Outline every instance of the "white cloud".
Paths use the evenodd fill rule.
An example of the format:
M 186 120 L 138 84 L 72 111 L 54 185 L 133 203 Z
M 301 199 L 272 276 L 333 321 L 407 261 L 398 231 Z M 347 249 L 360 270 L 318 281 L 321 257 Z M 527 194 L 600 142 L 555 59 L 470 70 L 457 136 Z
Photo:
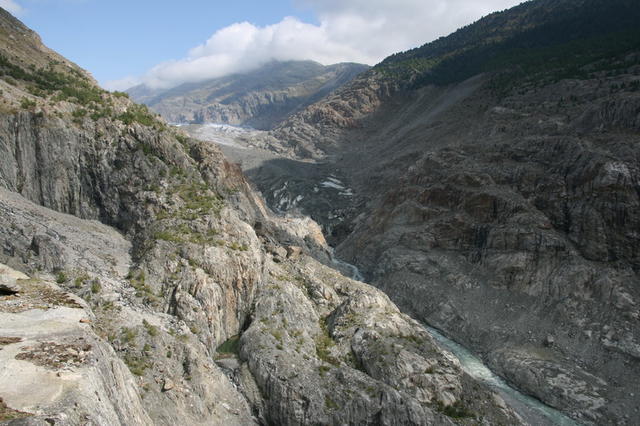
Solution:
M 19 4 L 12 0 L 0 0 L 0 7 L 1 7 L 6 10 L 12 14 L 17 16 L 21 15 L 24 11 L 24 10 Z
M 104 82 L 103 85 L 106 89 L 113 91 L 123 91 L 130 88 L 143 83 L 142 78 L 133 76 L 128 76 L 121 79 L 108 81 Z
M 278 23 L 262 27 L 245 22 L 233 24 L 216 32 L 205 43 L 190 50 L 185 58 L 159 64 L 139 78 L 132 77 L 105 83 L 105 88 L 120 89 L 142 82 L 153 88 L 167 88 L 186 82 L 195 82 L 254 69 L 271 60 L 299 60 L 310 59 L 325 64 L 349 61 L 375 64 L 390 54 L 418 46 L 450 32 L 491 12 L 515 5 L 520 0 L 295 0 L 298 5 L 311 8 L 318 17 L 319 25 L 305 23 L 294 17 L 287 17 Z
M 441 36 L 445 36 L 459 28 L 476 20 L 484 15 L 516 5 L 523 0 L 342 0 L 296 0 L 298 4 L 305 5 L 315 10 L 322 24 L 333 39 L 341 42 L 355 44 L 379 61 L 390 54 L 419 46 Z

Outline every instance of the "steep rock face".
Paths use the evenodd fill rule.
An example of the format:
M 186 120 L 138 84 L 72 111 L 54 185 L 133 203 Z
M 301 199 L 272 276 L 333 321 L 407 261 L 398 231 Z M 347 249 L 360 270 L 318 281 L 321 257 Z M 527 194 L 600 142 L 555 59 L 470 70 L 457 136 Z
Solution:
M 639 337 L 634 323 L 638 317 L 638 239 L 634 230 L 638 225 L 637 115 L 639 102 L 637 91 L 610 92 L 612 86 L 633 79 L 633 68 L 616 82 L 566 81 L 529 94 L 508 96 L 492 104 L 489 92 L 477 89 L 460 104 L 446 108 L 395 139 L 400 151 L 395 159 L 370 171 L 382 185 L 375 188 L 364 182 L 360 188 L 370 195 L 373 189 L 381 194 L 367 217 L 360 217 L 352 234 L 339 246 L 342 255 L 360 265 L 398 304 L 494 359 L 494 365 L 508 377 L 545 401 L 595 422 L 612 421 L 635 405 L 634 393 L 619 394 L 614 383 L 630 386 L 628 368 L 638 368 L 637 347 Z M 553 346 L 535 367 L 543 370 L 543 380 L 519 374 L 523 353 L 533 362 L 548 335 L 553 337 Z M 560 376 L 567 378 L 561 387 L 582 389 L 578 398 L 568 394 L 558 397 L 551 381 Z M 394 145 L 383 143 L 372 156 L 388 151 Z M 575 103 L 558 107 L 573 94 Z M 516 352 L 501 352 L 506 347 L 514 347 Z M 394 134 L 394 123 L 385 134 Z M 407 170 L 401 175 L 393 170 Z
M 360 120 L 370 114 L 378 110 L 384 101 L 388 100 L 402 87 L 397 81 L 389 78 L 374 69 L 360 75 L 349 84 L 344 86 L 325 98 L 311 105 L 290 117 L 275 128 L 273 132 L 276 140 L 271 141 L 271 149 L 292 158 L 313 159 L 320 160 L 341 151 L 336 143 L 346 130 L 362 127 Z
M 87 376 L 82 364 L 61 364 L 53 357 L 37 381 L 46 391 L 38 408 L 32 396 L 29 381 L 33 375 L 9 379 L 8 375 L 15 375 L 13 363 L 2 363 L 3 385 L 11 390 L 3 389 L 2 396 L 8 406 L 21 412 L 54 419 L 62 424 L 77 424 L 86 421 L 113 424 L 173 424 L 177 423 L 253 424 L 251 412 L 243 397 L 212 361 L 205 331 L 214 321 L 202 325 L 202 332 L 173 315 L 168 315 L 158 308 L 161 293 L 151 293 L 146 282 L 134 268 L 129 254 L 131 243 L 115 230 L 97 222 L 84 220 L 35 205 L 17 194 L 0 189 L 2 260 L 24 270 L 31 270 L 36 279 L 17 282 L 17 295 L 0 298 L 6 312 L 23 316 L 4 323 L 3 335 L 15 336 L 31 343 L 31 352 L 42 358 L 40 347 L 43 343 L 57 350 L 52 355 L 64 357 L 70 347 L 68 340 L 84 339 L 94 349 L 85 351 L 95 365 L 121 367 L 101 378 L 90 374 L 86 385 L 77 378 Z M 19 372 L 27 369 L 25 362 L 38 362 L 29 358 L 16 365 Z M 74 382 L 80 382 L 75 391 L 59 393 L 61 389 L 74 389 Z M 107 384 L 104 389 L 98 387 L 105 379 Z M 114 415 L 109 400 L 116 406 Z M 17 352 L 6 353 L 11 359 Z M 78 401 L 83 408 L 73 407 Z M 19 323 L 30 330 L 18 328 Z M 54 278 L 58 284 L 49 284 Z
M 213 364 L 211 355 L 219 344 L 239 331 L 249 312 L 256 283 L 260 276 L 261 251 L 256 248 L 256 237 L 247 221 L 259 210 L 240 172 L 225 161 L 220 152 L 167 129 L 164 124 L 125 98 L 104 93 L 81 75 L 67 74 L 55 62 L 48 62 L 44 69 L 25 70 L 13 62 L 12 52 L 3 47 L 3 71 L 12 76 L 3 83 L 2 148 L 1 185 L 42 206 L 87 219 L 97 219 L 119 228 L 134 244 L 122 247 L 104 258 L 99 255 L 107 248 L 86 243 L 93 238 L 90 226 L 70 226 L 52 212 L 24 206 L 26 200 L 3 193 L 4 206 L 2 243 L 4 260 L 20 270 L 56 272 L 59 282 L 91 301 L 96 333 L 109 342 L 134 375 L 139 376 L 136 398 L 144 394 L 144 407 L 148 417 L 135 423 L 253 423 L 246 402 Z M 212 278 L 202 269 L 208 266 L 189 257 L 190 252 L 200 255 L 201 245 L 210 265 L 217 261 Z M 37 38 L 14 38 L 27 45 L 22 50 L 44 51 Z M 129 250 L 134 260 L 114 270 L 109 259 L 129 258 Z M 10 31 L 27 31 L 17 21 L 8 19 Z M 56 407 L 49 407 L 47 414 L 53 415 Z
M 128 90 L 134 100 L 145 103 L 170 122 L 189 123 L 218 123 L 252 127 L 258 129 L 270 129 L 291 113 L 312 103 L 353 79 L 356 75 L 369 68 L 364 65 L 347 63 L 326 66 L 310 61 L 290 61 L 288 62 L 273 62 L 246 74 L 240 74 L 224 77 L 201 83 L 189 83 L 167 90 L 152 90 L 144 86 L 138 86 Z
M 213 365 L 211 355 L 219 344 L 239 332 L 250 311 L 256 286 L 261 274 L 261 250 L 252 228 L 240 218 L 242 211 L 229 208 L 229 203 L 248 204 L 247 211 L 253 215 L 252 206 L 238 191 L 247 189 L 240 173 L 225 162 L 218 150 L 196 144 L 188 152 L 168 131 L 163 135 L 139 124 L 121 132 L 113 129 L 114 123 L 103 119 L 102 141 L 96 140 L 93 132 L 73 127 L 63 120 L 21 113 L 5 119 L 8 127 L 18 128 L 2 140 L 11 147 L 7 155 L 16 154 L 3 171 L 8 189 L 23 191 L 23 195 L 44 206 L 91 219 L 98 219 L 118 227 L 134 241 L 132 252 L 135 261 L 114 277 L 108 264 L 90 268 L 72 261 L 80 255 L 68 255 L 61 247 L 70 240 L 59 232 L 59 219 L 52 223 L 53 239 L 43 230 L 33 233 L 33 223 L 15 235 L 16 218 L 30 216 L 21 211 L 12 211 L 11 221 L 3 235 L 6 252 L 18 258 L 11 261 L 22 270 L 47 267 L 65 274 L 72 289 L 90 298 L 94 293 L 93 280 L 99 279 L 99 295 L 93 297 L 101 336 L 112 341 L 118 353 L 141 379 L 140 386 L 146 391 L 145 408 L 154 423 L 171 424 L 189 419 L 190 423 L 222 423 L 228 415 L 233 423 L 247 423 L 252 421 L 246 404 L 228 380 Z M 176 387 L 172 393 L 162 392 L 164 379 L 172 380 Z M 77 251 L 100 252 L 102 247 L 81 247 Z M 175 161 L 172 169 L 165 163 L 170 157 Z M 229 194 L 224 201 L 217 188 Z
M 476 385 L 463 374 L 456 359 L 440 350 L 423 327 L 399 311 L 384 294 L 367 285 L 350 280 L 309 258 L 291 256 L 287 262 L 268 263 L 268 277 L 259 291 L 251 323 L 240 340 L 240 359 L 245 360 L 260 393 L 266 397 L 260 404 L 260 412 L 268 423 L 287 424 L 334 424 L 340 422 L 352 424 L 453 424 L 457 421 L 451 413 L 455 411 L 462 422 L 467 418 L 482 424 L 522 422 L 503 406 L 499 397 Z M 241 382 L 245 381 L 246 370 L 237 372 Z
M 142 125 L 124 126 L 105 120 L 91 124 L 89 129 L 69 127 L 64 120 L 30 113 L 20 113 L 14 116 L 3 116 L 4 166 L 5 186 L 44 206 L 89 219 L 97 219 L 120 228 L 136 242 L 133 255 L 139 263 L 149 262 L 149 270 L 167 255 L 165 245 L 172 242 L 215 245 L 219 241 L 218 251 L 224 252 L 229 245 L 250 246 L 250 237 L 235 213 L 220 212 L 225 204 L 221 193 L 239 191 L 238 186 L 246 185 L 239 173 L 226 163 L 219 152 L 196 144 L 190 154 L 169 132 L 159 134 Z M 212 331 L 219 341 L 237 333 L 249 308 L 253 287 L 258 279 L 257 273 L 248 271 L 259 271 L 260 257 L 254 250 L 251 255 L 231 256 L 221 255 L 230 267 L 225 276 L 217 277 L 223 294 L 231 291 L 239 304 L 226 312 L 227 318 L 220 322 L 220 330 Z M 156 278 L 171 288 L 178 284 L 168 277 L 178 272 L 173 266 L 169 273 Z M 194 289 L 179 287 L 187 293 Z M 203 159 L 198 163 L 190 155 Z M 205 236 L 200 239 L 196 237 L 200 232 Z M 151 289 L 160 293 L 160 287 Z M 241 283 L 240 292 L 235 288 Z
M 0 329 L 0 379 L 0 422 L 23 416 L 14 423 L 197 424 L 251 424 L 267 421 L 289 424 L 338 421 L 340 404 L 349 407 L 349 419 L 358 423 L 432 422 L 468 424 L 472 415 L 485 424 L 522 422 L 493 392 L 465 376 L 451 356 L 442 352 L 419 325 L 404 315 L 378 290 L 349 280 L 317 262 L 331 264 L 331 255 L 319 227 L 309 219 L 276 218 L 265 208 L 238 168 L 228 163 L 217 148 L 174 130 L 122 95 L 103 92 L 86 77 L 44 60 L 44 68 L 23 69 L 9 50 L 4 47 L 1 70 L 12 78 L 2 82 L 3 109 L 0 115 L 0 260 L 9 267 L 0 269 L 0 315 L 5 315 Z M 10 381 L 16 370 L 26 371 L 43 385 L 38 408 L 29 402 L 30 385 Z M 27 31 L 18 21 L 0 16 L 0 22 L 14 32 Z M 18 38 L 28 49 L 42 50 L 38 38 Z M 34 279 L 22 282 L 18 271 L 28 272 Z M 287 377 L 308 377 L 310 381 L 290 382 Z M 239 350 L 228 351 L 241 334 Z M 285 325 L 299 320 L 299 331 Z M 276 328 L 260 327 L 271 320 Z M 340 394 L 327 396 L 335 388 Z

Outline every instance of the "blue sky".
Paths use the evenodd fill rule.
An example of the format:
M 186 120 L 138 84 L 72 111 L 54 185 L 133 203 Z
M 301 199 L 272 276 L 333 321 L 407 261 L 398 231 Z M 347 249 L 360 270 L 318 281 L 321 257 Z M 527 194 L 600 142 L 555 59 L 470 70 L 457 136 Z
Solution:
M 290 0 L 268 1 L 253 0 L 217 1 L 194 1 L 174 2 L 159 0 L 14 0 L 25 10 L 17 15 L 25 24 L 39 33 L 46 45 L 92 72 L 99 81 L 114 80 L 128 74 L 141 74 L 160 62 L 182 57 L 188 49 L 201 43 L 209 38 L 214 30 L 236 22 L 247 21 L 260 25 L 275 23 L 288 15 L 297 15 L 311 22 L 315 19 L 308 8 L 294 7 Z
M 167 88 L 186 82 L 198 81 L 255 68 L 271 60 L 292 60 L 311 59 L 325 64 L 348 61 L 374 64 L 393 53 L 418 46 L 446 34 L 491 12 L 518 4 L 522 0 L 225 0 L 187 0 L 180 2 L 160 0 L 0 0 L 0 4 L 41 35 L 45 44 L 86 69 L 106 88 L 122 90 L 142 82 L 152 87 Z

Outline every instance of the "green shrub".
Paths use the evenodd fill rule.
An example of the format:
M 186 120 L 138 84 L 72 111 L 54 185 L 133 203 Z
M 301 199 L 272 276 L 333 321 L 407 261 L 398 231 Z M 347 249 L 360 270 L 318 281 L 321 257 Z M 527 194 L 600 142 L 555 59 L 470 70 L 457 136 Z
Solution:
M 270 332 L 275 339 L 280 343 L 284 342 L 283 341 L 283 336 L 281 331 L 279 330 L 271 330 L 271 332 Z
M 12 420 L 19 419 L 27 417 L 32 416 L 32 415 L 28 413 L 15 410 L 8 407 L 0 397 L 0 423 L 7 424 L 4 422 L 14 423 L 10 421 Z
M 329 335 L 325 321 L 321 320 L 320 324 L 321 332 L 315 339 L 316 353 L 317 357 L 323 361 L 336 366 L 340 364 L 339 360 L 334 357 L 329 350 L 336 344 L 333 340 Z
M 441 403 L 438 403 L 437 409 L 441 412 L 449 417 L 454 418 L 468 418 L 475 417 L 474 413 L 470 411 L 459 402 L 454 403 L 456 404 L 445 406 Z
M 174 232 L 170 230 L 161 230 L 163 231 L 158 231 L 154 234 L 154 238 L 157 240 L 161 240 L 175 243 L 179 243 L 184 241 L 182 237 Z
M 139 376 L 143 376 L 146 369 L 150 367 L 149 361 L 147 357 L 143 356 L 138 356 L 131 354 L 127 354 L 124 358 L 125 363 L 133 374 Z
M 238 355 L 240 347 L 239 342 L 241 336 L 237 335 L 230 338 L 218 347 L 216 351 L 221 354 L 231 354 Z
M 325 404 L 326 408 L 333 410 L 335 410 L 339 408 L 337 404 L 327 395 L 326 397 L 325 395 Z
M 85 106 L 92 102 L 99 104 L 102 102 L 102 90 L 83 82 L 76 86 L 67 86 L 62 88 L 60 95 L 55 99 L 60 100 L 71 100 L 81 105 Z
M 33 95 L 38 97 L 45 98 L 46 98 L 47 94 L 47 92 L 43 90 L 38 87 L 34 86 L 29 86 L 27 89 L 28 92 Z
M 143 325 L 150 336 L 154 337 L 158 335 L 158 331 L 157 327 L 154 326 L 144 319 L 143 320 Z
M 33 100 L 31 100 L 25 97 L 21 99 L 21 104 L 20 104 L 22 109 L 29 110 L 36 107 L 37 103 Z
M 78 108 L 72 112 L 72 116 L 76 118 L 78 118 L 85 117 L 87 114 L 87 110 L 86 110 L 83 108 Z
M 134 329 L 126 327 L 121 328 L 121 339 L 124 344 L 128 344 L 132 342 L 136 337 L 138 332 Z
M 183 213 L 191 213 L 200 214 L 212 212 L 215 214 L 219 214 L 224 205 L 224 201 L 223 197 L 213 191 L 204 183 L 193 183 L 186 185 L 180 185 L 177 189 L 177 194 L 185 203 Z
M 187 143 L 188 138 L 182 134 L 176 133 L 175 136 L 176 140 L 181 144 L 184 145 L 188 144 Z
M 173 177 L 184 177 L 185 175 L 185 171 L 182 169 L 176 166 L 172 166 L 169 172 L 170 176 Z
M 249 247 L 245 244 L 240 244 L 236 242 L 232 242 L 229 246 L 232 250 L 241 251 L 247 251 Z
M 327 372 L 331 370 L 331 367 L 329 367 L 325 365 L 320 365 L 318 368 L 319 374 L 322 376 L 324 376 Z
M 139 271 L 137 277 L 132 273 L 129 274 L 130 278 L 129 279 L 131 285 L 136 291 L 136 296 L 139 297 L 144 298 L 146 302 L 154 304 L 158 302 L 159 297 L 155 295 L 151 287 L 146 283 L 146 279 L 144 271 Z
M 97 109 L 92 112 L 90 116 L 92 120 L 96 121 L 102 118 L 108 118 L 113 116 L 113 110 L 108 107 L 104 107 L 106 108 Z
M 147 156 L 154 154 L 154 151 L 152 146 L 146 143 L 142 142 L 140 142 L 139 147 L 140 148 L 142 149 L 143 153 Z
M 126 125 L 130 125 L 134 123 L 138 123 L 147 126 L 152 126 L 159 123 L 153 115 L 146 106 L 136 104 L 129 107 L 126 112 L 116 118 L 121 121 Z
M 68 277 L 64 271 L 59 271 L 56 276 L 56 281 L 58 284 L 62 284 L 67 282 L 68 281 Z
M 84 284 L 89 278 L 89 276 L 85 274 L 78 277 L 74 280 L 74 286 L 77 288 L 81 288 Z

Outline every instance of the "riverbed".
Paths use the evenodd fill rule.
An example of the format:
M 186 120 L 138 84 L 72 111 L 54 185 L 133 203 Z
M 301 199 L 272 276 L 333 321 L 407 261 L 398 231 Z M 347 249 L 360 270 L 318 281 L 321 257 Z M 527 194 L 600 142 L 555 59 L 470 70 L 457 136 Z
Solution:
M 538 400 L 524 394 L 513 388 L 501 378 L 495 374 L 476 356 L 464 347 L 448 338 L 432 327 L 424 326 L 439 344 L 458 358 L 464 371 L 472 377 L 494 389 L 524 420 L 533 426 L 580 426 L 577 422 L 555 409 L 544 404 Z
M 501 378 L 494 373 L 483 363 L 481 359 L 463 346 L 448 338 L 435 328 L 425 325 L 425 327 L 441 347 L 450 352 L 459 360 L 463 369 L 468 375 L 490 387 L 500 395 L 510 407 L 520 415 L 524 421 L 533 426 L 581 426 L 577 422 L 552 407 L 548 406 L 536 399 L 524 394 L 511 386 Z M 357 281 L 364 281 L 364 277 L 356 266 L 343 261 L 335 257 L 332 252 L 332 261 L 342 273 Z

